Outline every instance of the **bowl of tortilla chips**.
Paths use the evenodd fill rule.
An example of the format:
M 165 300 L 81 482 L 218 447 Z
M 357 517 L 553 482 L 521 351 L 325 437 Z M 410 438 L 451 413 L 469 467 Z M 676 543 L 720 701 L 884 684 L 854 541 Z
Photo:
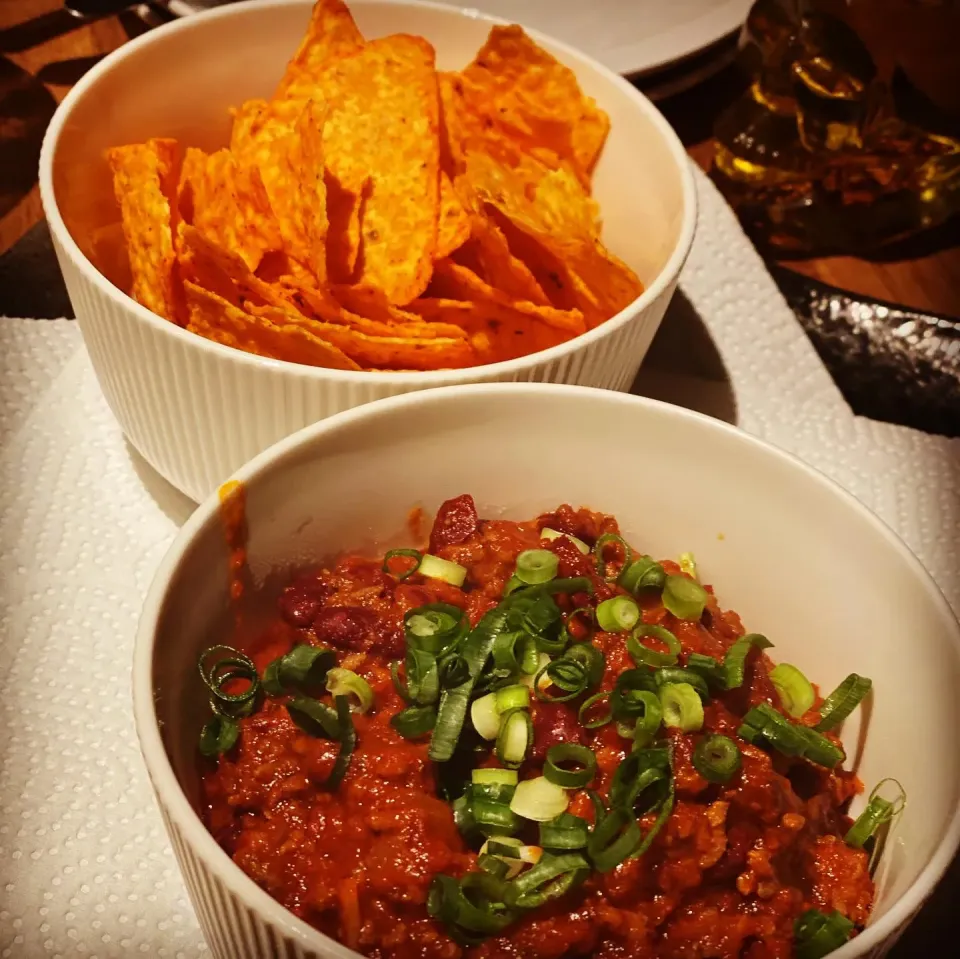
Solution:
M 629 388 L 670 300 L 693 238 L 696 204 L 692 175 L 682 145 L 656 108 L 626 81 L 567 46 L 473 12 L 421 2 L 253 0 L 168 24 L 122 47 L 93 68 L 67 95 L 50 125 L 41 155 L 40 191 L 64 278 L 104 395 L 131 443 L 160 474 L 192 498 L 200 499 L 251 456 L 310 422 L 383 396 L 449 384 L 501 380 L 569 382 L 621 390 Z

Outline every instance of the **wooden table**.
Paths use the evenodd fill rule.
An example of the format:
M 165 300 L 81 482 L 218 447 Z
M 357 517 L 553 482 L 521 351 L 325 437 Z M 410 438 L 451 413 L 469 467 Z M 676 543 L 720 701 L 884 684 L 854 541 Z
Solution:
M 76 80 L 102 56 L 144 30 L 144 24 L 133 12 L 79 26 L 62 9 L 61 0 L 19 0 L 0 4 L 0 230 L 0 253 L 7 251 L 42 215 L 36 181 L 36 168 L 42 134 L 55 107 Z M 960 245 L 950 243 L 948 231 L 942 231 L 886 258 L 869 261 L 848 256 L 789 261 L 788 267 L 869 297 L 888 300 L 923 310 L 960 316 Z M 738 90 L 738 79 L 732 67 L 703 87 L 664 102 L 661 106 L 699 164 L 708 169 L 712 153 L 710 130 L 714 117 Z

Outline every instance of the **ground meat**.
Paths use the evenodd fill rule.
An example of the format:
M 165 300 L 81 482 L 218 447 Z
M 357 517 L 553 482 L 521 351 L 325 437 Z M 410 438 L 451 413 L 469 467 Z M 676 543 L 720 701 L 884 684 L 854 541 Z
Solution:
M 328 606 L 319 610 L 313 618 L 312 625 L 318 639 L 322 643 L 343 650 L 359 650 L 365 648 L 374 629 L 379 621 L 375 611 L 360 606 Z

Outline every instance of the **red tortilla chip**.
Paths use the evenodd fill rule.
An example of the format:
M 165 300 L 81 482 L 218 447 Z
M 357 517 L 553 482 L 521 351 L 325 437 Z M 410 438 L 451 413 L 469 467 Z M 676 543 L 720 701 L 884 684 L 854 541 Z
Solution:
M 471 233 L 471 220 L 459 198 L 450 179 L 445 172 L 440 172 L 439 194 L 440 198 L 437 248 L 434 255 L 437 260 L 449 256 L 467 241 Z
M 371 187 L 363 207 L 361 223 L 361 249 L 356 281 L 382 289 L 392 303 L 402 305 L 419 295 L 428 284 L 437 241 L 439 202 L 439 111 L 433 49 L 423 38 L 399 35 L 373 41 L 355 54 L 333 61 L 323 79 L 323 90 L 331 106 L 324 132 L 324 146 L 329 170 L 344 188 L 356 193 L 369 177 Z
M 357 370 L 361 368 L 337 348 L 301 326 L 291 324 L 283 312 L 267 307 L 258 308 L 262 313 L 255 315 L 237 307 L 222 298 L 188 281 L 184 284 L 188 311 L 188 329 L 206 338 L 244 351 L 285 361 L 344 370 Z
M 334 175 L 327 169 L 326 176 L 328 222 L 327 261 L 328 275 L 331 281 L 337 283 L 352 283 L 355 277 L 360 247 L 360 229 L 363 204 L 369 193 L 370 183 L 369 177 L 363 181 L 355 192 L 343 187 Z
M 178 143 L 172 139 L 151 139 L 145 143 L 118 147 L 108 150 L 106 155 L 113 173 L 114 191 L 119 204 L 132 281 L 131 295 L 149 310 L 174 322 L 178 321 L 178 302 L 176 264 L 173 242 L 173 215 L 170 201 L 178 157 Z
M 527 264 L 512 254 L 504 234 L 492 220 L 481 212 L 471 217 L 471 235 L 474 242 L 477 261 L 483 275 L 491 285 L 515 299 L 525 300 L 547 306 L 550 302 Z

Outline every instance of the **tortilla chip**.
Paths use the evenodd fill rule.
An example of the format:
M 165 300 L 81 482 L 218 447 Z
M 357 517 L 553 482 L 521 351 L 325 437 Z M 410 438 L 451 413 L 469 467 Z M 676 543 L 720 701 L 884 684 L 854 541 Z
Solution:
M 427 286 L 436 245 L 439 204 L 439 112 L 433 49 L 423 38 L 399 35 L 373 41 L 358 52 L 333 62 L 324 76 L 323 90 L 331 107 L 323 135 L 328 168 L 344 188 L 356 193 L 369 177 L 371 185 L 361 218 L 361 249 L 356 281 L 382 289 L 392 303 L 400 305 L 418 296 Z
M 114 190 L 120 209 L 132 280 L 131 296 L 155 314 L 176 322 L 178 318 L 176 263 L 173 242 L 173 217 L 170 199 L 172 182 L 178 159 L 178 143 L 172 139 L 151 139 L 145 143 L 112 148 L 105 153 L 113 173 Z
M 408 305 L 411 311 L 441 322 L 454 323 L 466 330 L 470 337 L 470 343 L 480 363 L 494 363 L 535 353 L 563 342 L 570 337 L 559 331 L 507 307 L 494 303 L 467 302 L 442 298 L 421 298 Z
M 513 127 L 520 133 L 527 131 L 536 139 L 543 138 L 546 146 L 559 152 L 562 158 L 570 158 L 585 175 L 591 172 L 598 158 L 610 128 L 609 118 L 593 99 L 584 95 L 573 72 L 532 41 L 518 25 L 493 27 L 485 44 L 474 60 L 463 72 L 464 77 L 483 90 L 488 100 L 496 100 L 502 116 L 509 116 Z M 558 123 L 566 127 L 566 137 L 557 136 L 555 128 Z M 564 154 L 563 139 L 568 141 L 569 154 Z
M 223 149 L 209 156 L 196 148 L 188 148 L 185 155 L 178 191 L 178 205 L 183 218 L 219 245 L 240 255 L 250 269 L 255 270 L 266 251 L 279 249 L 282 244 L 279 227 L 274 217 L 257 166 L 240 166 L 231 151 Z
M 393 335 L 408 335 L 416 337 L 466 337 L 466 332 L 455 324 L 433 321 L 406 310 L 402 310 L 389 303 L 382 292 L 371 288 L 341 285 L 335 285 L 330 288 L 333 296 L 351 314 L 372 320 L 393 331 Z
M 308 99 L 315 94 L 317 79 L 333 59 L 353 54 L 363 47 L 364 39 L 356 25 L 348 8 L 341 0 L 317 0 L 313 8 L 309 25 L 298 49 L 288 66 L 275 94 L 275 99 Z
M 340 349 L 364 368 L 422 370 L 457 368 L 474 365 L 478 359 L 466 338 L 430 338 L 390 337 L 372 336 L 344 324 L 323 322 L 306 318 L 296 325 Z M 268 319 L 272 322 L 289 322 L 289 317 L 281 308 L 250 305 L 248 309 L 251 315 Z
M 189 317 L 187 329 L 216 342 L 259 355 L 301 364 L 356 371 L 361 368 L 337 348 L 304 328 L 289 323 L 285 315 L 279 310 L 253 315 L 188 281 L 184 285 Z M 269 311 L 270 307 L 262 307 L 260 311 Z
M 441 171 L 439 189 L 439 216 L 437 245 L 435 259 L 441 259 L 450 255 L 460 247 L 469 238 L 471 231 L 471 221 L 455 190 L 452 182 L 445 172 Z
M 475 244 L 475 254 L 483 275 L 490 284 L 515 299 L 546 305 L 550 302 L 531 270 L 522 260 L 512 254 L 505 236 L 496 224 L 486 215 L 480 213 L 471 217 L 471 236 Z
M 327 269 L 331 282 L 351 284 L 355 276 L 360 247 L 360 234 L 361 216 L 365 199 L 369 195 L 370 183 L 369 177 L 361 183 L 358 190 L 352 191 L 344 187 L 328 169 L 325 178 L 327 193 L 328 230 L 327 251 Z
M 490 285 L 468 268 L 451 260 L 439 260 L 435 265 L 434 276 L 428 289 L 430 294 L 441 298 L 456 299 L 480 303 L 493 303 L 508 308 L 529 318 L 543 322 L 570 336 L 575 336 L 585 332 L 586 326 L 583 314 L 577 310 L 559 310 L 553 307 L 515 300 Z

